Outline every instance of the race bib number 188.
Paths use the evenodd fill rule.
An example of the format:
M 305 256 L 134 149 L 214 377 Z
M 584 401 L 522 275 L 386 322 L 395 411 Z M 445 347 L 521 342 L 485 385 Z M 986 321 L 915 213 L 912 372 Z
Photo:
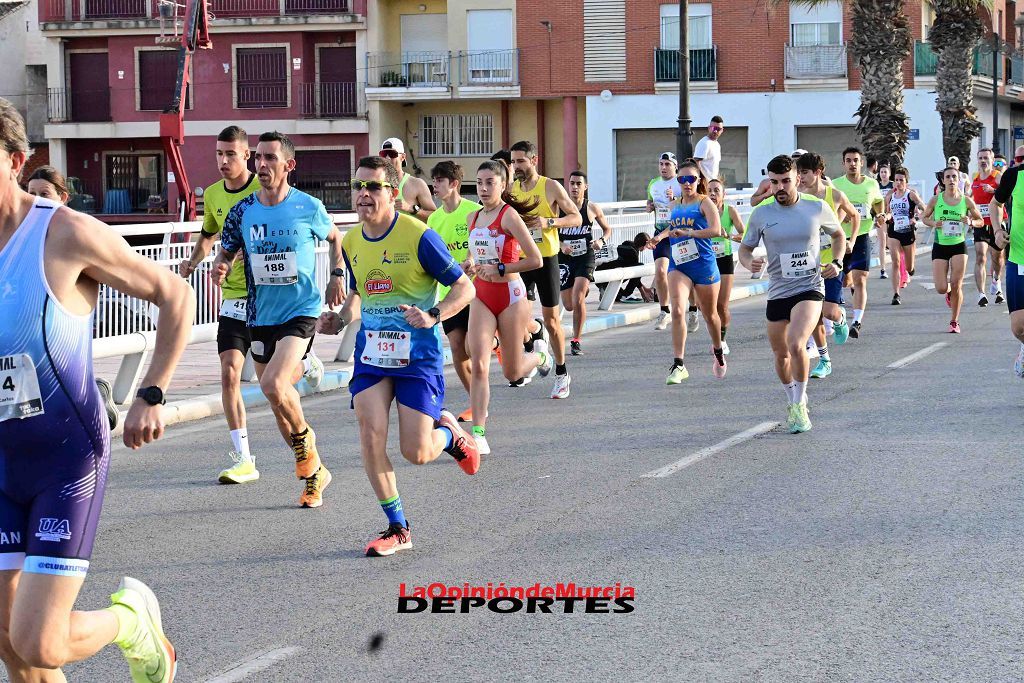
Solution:
M 16 418 L 27 418 L 44 412 L 36 369 L 32 360 L 27 353 L 8 356 L 0 356 L 0 422 Z
M 250 254 L 250 265 L 255 284 L 277 286 L 295 284 L 297 280 L 297 261 L 295 252 L 280 252 L 268 254 Z

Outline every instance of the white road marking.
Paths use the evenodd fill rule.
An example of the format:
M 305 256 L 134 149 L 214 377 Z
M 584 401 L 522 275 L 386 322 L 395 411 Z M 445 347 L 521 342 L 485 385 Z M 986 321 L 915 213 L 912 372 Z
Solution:
M 650 478 L 663 478 L 672 474 L 712 455 L 774 429 L 780 422 L 763 422 L 745 431 L 730 437 L 712 446 L 700 450 L 662 468 L 646 473 L 641 477 Z
M 303 651 L 303 647 L 286 647 L 272 650 L 254 656 L 235 665 L 224 673 L 207 681 L 207 683 L 236 683 L 245 679 L 251 675 L 269 668 L 279 662 Z
M 900 369 L 948 345 L 948 342 L 938 342 L 934 344 L 918 351 L 892 363 L 887 366 L 890 369 Z

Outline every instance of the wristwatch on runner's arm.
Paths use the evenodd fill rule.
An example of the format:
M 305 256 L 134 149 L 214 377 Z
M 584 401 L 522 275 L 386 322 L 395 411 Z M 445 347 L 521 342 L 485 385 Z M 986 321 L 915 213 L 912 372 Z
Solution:
M 435 318 L 434 326 L 441 321 L 439 308 L 435 306 L 427 310 L 428 314 Z
M 839 271 L 843 271 L 843 262 L 838 259 L 833 259 L 832 264 L 833 264 L 837 267 Z
M 335 268 L 331 270 L 330 275 L 336 277 L 340 277 L 338 278 L 344 277 L 344 269 L 340 268 Z
M 138 389 L 136 396 L 143 399 L 148 404 L 153 406 L 166 404 L 164 393 L 160 387 L 156 385 Z

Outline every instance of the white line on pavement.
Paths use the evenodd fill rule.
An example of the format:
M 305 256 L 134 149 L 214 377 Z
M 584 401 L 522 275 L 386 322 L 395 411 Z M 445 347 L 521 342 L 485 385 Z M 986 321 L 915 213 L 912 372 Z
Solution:
M 892 363 L 887 366 L 890 369 L 900 369 L 948 345 L 948 342 L 938 342 L 934 344 L 918 351 Z
M 774 429 L 780 422 L 763 422 L 745 431 L 728 438 L 714 445 L 700 450 L 690 455 L 664 467 L 647 473 L 641 476 L 647 478 L 662 478 L 670 475 L 712 455 Z
M 254 656 L 235 665 L 231 669 L 220 675 L 207 681 L 207 683 L 235 683 L 243 680 L 251 675 L 264 670 L 285 659 L 303 651 L 302 647 L 286 647 L 272 650 Z

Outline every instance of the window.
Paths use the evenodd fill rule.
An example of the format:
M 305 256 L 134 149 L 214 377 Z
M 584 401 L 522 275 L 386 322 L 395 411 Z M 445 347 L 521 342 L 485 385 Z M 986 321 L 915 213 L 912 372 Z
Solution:
M 444 114 L 446 115 L 423 115 L 420 133 L 422 141 L 420 155 L 425 156 L 489 156 L 494 150 L 492 116 L 488 114 Z
M 162 170 L 163 166 L 163 155 L 159 153 L 111 153 L 105 157 L 106 166 L 105 179 L 106 196 L 109 202 L 122 197 L 127 200 L 124 212 L 147 209 L 149 196 L 161 196 L 166 202 L 166 187 Z M 124 195 L 119 195 L 111 191 L 122 191 Z
M 805 4 L 795 3 L 790 3 L 791 45 L 798 46 L 840 45 L 842 41 L 841 28 L 843 19 L 842 4 L 837 0 L 810 7 Z
M 584 77 L 586 82 L 626 81 L 626 5 L 625 0 L 583 0 L 584 25 L 583 29 L 584 67 Z
M 285 108 L 289 106 L 289 80 L 287 47 L 236 48 L 235 52 L 236 108 Z
M 468 82 L 472 84 L 481 83 L 508 82 L 512 79 L 516 56 L 512 49 L 514 32 L 511 10 L 467 10 Z
M 295 152 L 296 166 L 290 177 L 290 185 L 321 200 L 329 211 L 348 211 L 352 208 L 350 181 L 352 173 L 351 164 L 351 150 L 346 149 L 328 150 L 308 150 L 300 149 Z
M 139 111 L 164 111 L 171 103 L 177 84 L 178 58 L 177 50 L 146 49 L 137 51 L 137 79 L 139 91 L 138 106 Z M 190 106 L 190 93 L 186 93 L 185 107 Z
M 616 201 L 644 200 L 649 180 L 658 175 L 657 159 L 662 152 L 676 150 L 676 130 L 672 128 L 659 129 L 621 129 L 615 131 L 615 140 L 617 179 L 617 192 Z M 748 183 L 748 128 L 730 125 L 727 120 L 726 131 L 720 139 L 723 155 L 720 167 L 720 174 L 729 188 Z M 694 132 L 694 146 L 707 131 L 698 127 Z
M 692 4 L 688 5 L 688 33 L 687 38 L 690 50 L 699 50 L 711 48 L 713 44 L 712 33 L 712 6 L 708 4 Z M 660 18 L 661 34 L 660 45 L 661 49 L 674 50 L 679 50 L 679 8 L 678 4 L 661 4 L 660 9 Z
M 447 14 L 400 15 L 402 53 L 401 58 L 403 75 L 410 86 L 448 86 L 450 77 L 447 38 Z
M 826 169 L 825 174 L 831 177 L 838 177 L 844 174 L 842 159 L 842 150 L 850 146 L 861 147 L 854 126 L 797 126 L 796 131 L 796 143 L 795 147 L 808 150 L 812 150 L 821 155 L 826 163 Z

